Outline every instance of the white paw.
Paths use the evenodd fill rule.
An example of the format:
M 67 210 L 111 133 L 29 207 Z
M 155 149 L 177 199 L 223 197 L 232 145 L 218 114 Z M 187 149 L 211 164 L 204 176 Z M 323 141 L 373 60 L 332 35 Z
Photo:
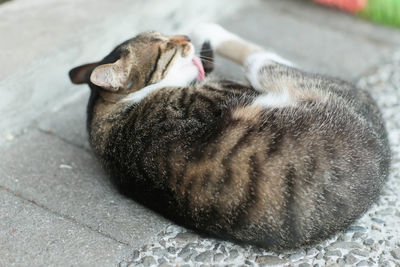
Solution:
M 295 66 L 293 63 L 272 52 L 261 52 L 259 53 L 254 53 L 247 57 L 244 66 L 246 76 L 249 81 L 253 87 L 257 90 L 262 90 L 262 86 L 259 81 L 259 72 L 262 67 L 266 65 L 270 64 L 274 62 L 291 67 Z
M 221 27 L 220 25 L 212 23 L 204 23 L 206 24 L 201 24 L 194 29 L 189 36 L 192 40 L 192 42 L 196 48 L 196 49 L 200 49 L 205 42 L 209 42 L 213 50 L 216 50 L 217 48 L 222 42 L 230 40 L 239 39 L 239 37 Z

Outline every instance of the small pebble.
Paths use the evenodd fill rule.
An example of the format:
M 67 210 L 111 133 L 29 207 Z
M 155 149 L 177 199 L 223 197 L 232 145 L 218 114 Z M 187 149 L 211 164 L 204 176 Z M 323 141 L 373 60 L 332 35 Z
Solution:
M 256 258 L 256 262 L 260 264 L 275 265 L 283 264 L 287 262 L 286 261 L 276 256 L 266 255 L 268 256 L 257 256 Z
M 61 169 L 72 169 L 72 166 L 65 164 L 60 164 L 59 167 Z
M 138 250 L 134 250 L 134 251 L 131 258 L 133 260 L 137 260 L 135 259 L 139 258 L 140 252 Z
M 351 236 L 349 235 L 343 234 L 339 236 L 337 240 L 338 241 L 342 241 L 346 242 L 351 240 Z
M 186 233 L 178 233 L 172 240 L 176 241 L 178 243 L 184 243 L 193 242 L 197 240 L 198 238 L 199 237 L 195 234 L 188 232 L 184 232 Z
M 171 246 L 167 248 L 167 251 L 172 254 L 175 254 L 176 252 L 176 248 L 175 248 Z
M 379 216 L 383 216 L 392 215 L 394 210 L 392 209 L 394 208 L 387 208 L 376 212 L 376 215 Z
M 353 254 L 364 257 L 366 257 L 370 254 L 368 252 L 363 250 L 355 249 L 356 250 L 351 250 L 350 253 Z
M 373 226 L 372 224 L 371 229 L 374 230 L 381 232 L 382 230 L 378 227 L 374 225 Z
M 326 267 L 339 267 L 339 266 L 333 259 L 329 259 L 325 264 Z
M 239 255 L 238 251 L 235 249 L 234 249 L 230 251 L 229 255 L 229 259 L 233 260 L 234 259 L 238 257 Z
M 145 256 L 142 260 L 143 265 L 146 267 L 152 266 L 156 264 L 156 263 L 155 259 L 151 256 Z
M 193 253 L 187 255 L 184 259 L 185 262 L 187 262 L 191 260 L 196 256 L 199 254 L 194 250 L 192 250 Z
M 331 251 L 327 251 L 324 256 L 329 257 L 334 256 L 341 257 L 342 255 L 342 254 L 340 250 L 333 250 Z
M 398 210 L 395 211 L 395 216 L 400 217 L 400 211 Z
M 220 245 L 220 243 L 218 243 L 214 245 L 213 249 L 214 251 L 218 250 L 218 249 Z
M 374 240 L 370 238 L 366 240 L 362 243 L 365 244 L 363 245 L 370 246 L 374 244 Z
M 159 257 L 163 257 L 168 254 L 168 251 L 165 249 L 160 248 L 156 250 L 152 253 L 156 256 Z
M 351 265 L 355 264 L 358 260 L 357 258 L 350 254 L 347 254 L 344 258 L 344 259 L 346 263 L 347 264 Z
M 202 253 L 201 253 L 194 258 L 195 261 L 200 262 L 210 263 L 213 257 L 213 254 L 211 252 L 207 251 L 206 251 Z
M 333 243 L 328 247 L 327 248 L 328 250 L 341 249 L 348 249 L 363 248 L 361 247 L 363 246 L 358 243 L 354 242 L 349 242 L 337 241 Z
M 306 254 L 306 255 L 310 256 L 311 255 L 315 255 L 319 252 L 316 248 L 312 248 L 308 250 Z
M 253 263 L 251 261 L 247 260 L 245 260 L 245 264 L 248 266 L 253 266 Z
M 225 246 L 221 244 L 220 249 L 220 251 L 224 254 L 228 253 L 227 252 Z
M 159 244 L 164 247 L 166 246 L 166 241 L 165 240 L 161 240 L 160 242 L 159 240 Z
M 361 226 L 353 225 L 354 226 L 350 226 L 347 231 L 348 232 L 358 232 L 360 231 L 365 232 L 366 230 L 367 229 Z
M 213 260 L 215 261 L 213 262 L 219 262 L 223 260 L 225 256 L 221 253 L 216 253 L 214 256 Z
M 299 267 L 310 267 L 312 266 L 308 263 L 302 263 L 297 266 Z
M 158 258 L 158 263 L 161 264 L 165 263 L 168 261 L 164 258 L 160 258 L 159 260 Z
M 353 242 L 355 240 L 359 240 L 357 239 L 363 238 L 361 237 L 365 235 L 364 232 L 358 231 L 360 232 L 355 232 L 352 237 Z
M 178 256 L 182 258 L 186 258 L 190 255 L 194 253 L 192 249 L 184 247 L 178 254 Z
M 358 262 L 356 266 L 369 266 L 368 262 L 365 260 L 360 261 L 359 264 Z
M 385 261 L 388 259 L 383 255 L 387 253 L 383 252 L 379 257 L 379 264 L 380 266 L 385 265 L 383 264 L 388 261 Z
M 400 249 L 398 248 L 393 250 L 389 253 L 392 255 L 393 259 L 394 258 L 398 260 L 400 260 Z
M 371 250 L 378 251 L 379 251 L 380 247 L 379 243 L 376 243 L 371 246 Z
M 373 217 L 375 218 L 370 219 L 373 221 L 380 224 L 384 224 L 386 222 L 378 218 Z
M 189 243 L 185 245 L 184 248 L 192 248 L 199 247 L 195 244 L 197 243 Z
M 289 256 L 288 259 L 291 261 L 297 261 L 305 257 L 303 256 L 306 256 L 306 252 L 303 250 L 299 250 L 301 251 L 298 251 L 295 253 Z
M 5 134 L 5 139 L 8 141 L 12 141 L 14 138 L 15 137 L 11 134 L 7 134 L 6 136 Z
M 345 265 L 345 263 L 344 259 L 340 258 L 337 259 L 337 264 L 339 264 L 341 266 Z

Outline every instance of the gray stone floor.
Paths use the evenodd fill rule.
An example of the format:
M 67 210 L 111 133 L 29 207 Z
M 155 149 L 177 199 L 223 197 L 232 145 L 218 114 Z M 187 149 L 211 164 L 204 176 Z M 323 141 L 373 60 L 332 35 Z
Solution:
M 182 0 L 119 1 L 91 0 L 87 1 L 13 0 L 0 5 L 0 63 L 0 156 L 0 266 L 72 266 L 149 266 L 158 264 L 163 266 L 236 265 L 335 266 L 400 266 L 400 52 L 400 30 L 385 28 L 302 0 L 202 1 L 188 3 Z M 308 70 L 341 77 L 350 80 L 371 91 L 381 107 L 386 121 L 393 152 L 392 174 L 380 200 L 347 231 L 317 245 L 278 255 L 252 247 L 243 247 L 227 242 L 204 238 L 179 227 L 117 193 L 110 183 L 93 156 L 86 140 L 85 123 L 85 107 L 89 90 L 84 86 L 72 86 L 67 78 L 67 71 L 73 66 L 101 58 L 116 44 L 145 29 L 155 29 L 169 33 L 186 31 L 200 21 L 217 21 L 230 30 L 274 50 Z M 242 77 L 239 68 L 219 59 L 217 66 L 221 75 L 238 79 Z

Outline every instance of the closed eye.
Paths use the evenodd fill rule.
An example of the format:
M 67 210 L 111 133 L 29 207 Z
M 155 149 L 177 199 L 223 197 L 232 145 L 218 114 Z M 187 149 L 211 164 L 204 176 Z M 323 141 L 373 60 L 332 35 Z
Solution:
M 178 50 L 176 49 L 175 48 L 174 52 L 165 66 L 162 73 L 162 77 L 164 77 L 165 73 L 168 69 L 170 65 L 173 61 L 173 59 L 174 59 L 176 55 Z
M 158 47 L 158 52 L 155 62 L 153 66 L 153 68 L 149 74 L 146 78 L 145 81 L 145 85 L 148 85 L 149 83 L 152 79 L 157 69 L 159 61 L 161 57 L 162 51 L 161 52 L 161 47 Z

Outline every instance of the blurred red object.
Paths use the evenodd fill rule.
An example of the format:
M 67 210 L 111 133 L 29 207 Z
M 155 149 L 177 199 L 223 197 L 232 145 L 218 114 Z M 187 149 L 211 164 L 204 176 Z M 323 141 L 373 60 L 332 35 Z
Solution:
M 365 8 L 367 4 L 367 0 L 315 0 L 315 2 L 321 3 L 327 5 L 337 7 L 343 10 L 351 12 L 357 12 Z

